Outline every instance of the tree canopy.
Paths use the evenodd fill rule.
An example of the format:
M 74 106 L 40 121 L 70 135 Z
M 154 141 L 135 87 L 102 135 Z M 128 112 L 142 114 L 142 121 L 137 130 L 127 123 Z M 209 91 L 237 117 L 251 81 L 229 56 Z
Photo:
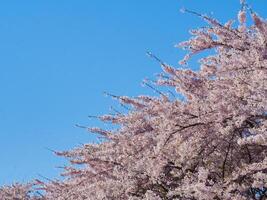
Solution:
M 207 26 L 191 30 L 192 38 L 178 45 L 189 52 L 180 63 L 181 68 L 175 68 L 163 62 L 151 53 L 148 54 L 159 62 L 164 72 L 159 75 L 154 87 L 146 83 L 157 92 L 159 96 L 148 96 L 142 95 L 135 97 L 120 96 L 110 95 L 123 105 L 128 107 L 129 111 L 124 113 L 117 112 L 113 115 L 105 115 L 97 117 L 104 122 L 119 125 L 117 129 L 105 130 L 98 128 L 87 128 L 91 132 L 98 134 L 105 139 L 99 144 L 85 144 L 69 151 L 57 152 L 57 155 L 65 157 L 70 161 L 70 165 L 64 168 L 64 180 L 52 180 L 47 183 L 36 179 L 31 185 L 16 184 L 12 186 L 5 186 L 0 189 L 0 199 L 55 200 L 83 200 L 87 199 L 104 200 L 138 200 L 142 199 L 151 200 L 220 200 L 225 199 L 230 200 L 267 199 L 267 45 L 267 22 L 254 12 L 246 3 L 241 1 L 242 7 L 238 14 L 238 26 L 231 20 L 223 24 L 211 17 L 188 10 L 184 11 L 198 16 L 207 22 Z M 192 71 L 186 62 L 195 54 L 212 49 L 213 53 L 200 59 L 200 71 Z M 162 92 L 157 89 L 157 85 L 164 86 L 170 89 L 174 88 L 183 98 L 177 98 L 166 92 Z M 247 23 L 247 17 L 251 17 L 253 24 Z

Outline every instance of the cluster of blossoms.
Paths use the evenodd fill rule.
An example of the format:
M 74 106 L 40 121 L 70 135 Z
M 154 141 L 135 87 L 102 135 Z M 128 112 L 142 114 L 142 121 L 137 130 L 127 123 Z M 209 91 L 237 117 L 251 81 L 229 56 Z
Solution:
M 267 199 L 267 23 L 255 13 L 248 9 L 247 5 L 243 1 L 243 6 L 238 15 L 239 27 L 233 27 L 233 20 L 223 24 L 210 17 L 189 11 L 201 17 L 208 23 L 207 27 L 191 31 L 193 38 L 179 45 L 190 52 L 180 64 L 186 64 L 188 59 L 195 54 L 210 49 L 214 49 L 214 55 L 200 59 L 201 67 L 200 71 L 193 71 L 188 68 L 177 69 L 161 62 L 162 67 L 164 72 L 157 81 L 158 85 L 173 88 L 185 98 L 174 98 L 167 94 L 161 92 L 159 97 L 139 96 L 132 98 L 121 96 L 112 96 L 131 109 L 126 113 L 117 112 L 113 115 L 100 116 L 99 119 L 106 123 L 111 123 L 120 126 L 115 130 L 104 130 L 100 128 L 88 128 L 89 131 L 99 134 L 105 139 L 99 144 L 86 144 L 72 150 L 56 153 L 67 158 L 71 164 L 64 168 L 64 181 L 36 182 L 43 195 L 29 195 L 31 187 L 20 185 L 0 188 L 0 199 L 53 200 L 142 200 L 234 200 Z M 250 15 L 253 20 L 253 24 L 249 26 L 245 19 Z
M 0 199 L 3 200 L 36 200 L 41 199 L 38 197 L 33 197 L 32 194 L 34 192 L 32 186 L 33 188 L 33 184 L 21 184 L 17 183 L 10 186 L 4 186 L 1 188 L 0 189 Z

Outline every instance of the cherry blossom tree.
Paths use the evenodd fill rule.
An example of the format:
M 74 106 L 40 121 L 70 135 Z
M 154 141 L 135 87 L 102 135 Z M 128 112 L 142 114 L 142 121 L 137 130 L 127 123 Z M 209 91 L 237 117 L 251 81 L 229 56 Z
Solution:
M 178 45 L 189 52 L 180 63 L 182 68 L 175 68 L 163 62 L 151 53 L 147 53 L 159 62 L 163 70 L 156 82 L 156 86 L 144 83 L 160 94 L 156 96 L 142 96 L 132 97 L 110 95 L 130 110 L 122 112 L 115 111 L 115 115 L 105 115 L 97 117 L 105 123 L 112 123 L 120 128 L 106 130 L 99 128 L 85 128 L 89 131 L 100 135 L 102 142 L 98 144 L 85 144 L 72 150 L 55 153 L 66 158 L 70 161 L 70 165 L 65 167 L 63 173 L 64 181 L 54 180 L 47 183 L 37 180 L 33 183 L 41 190 L 43 195 L 29 195 L 33 187 L 21 185 L 2 187 L 0 191 L 0 199 L 19 199 L 78 200 L 92 199 L 99 200 L 169 200 L 173 199 L 182 200 L 234 200 L 267 199 L 267 22 L 254 12 L 246 3 L 241 1 L 242 7 L 238 14 L 238 26 L 231 20 L 223 24 L 211 17 L 187 10 L 184 11 L 198 16 L 207 22 L 207 26 L 190 31 L 193 37 Z M 191 71 L 188 61 L 192 56 L 210 49 L 211 55 L 200 58 L 200 71 Z M 174 98 L 171 94 L 162 92 L 157 87 L 164 86 L 170 89 L 174 88 L 183 98 Z M 253 23 L 246 22 L 247 18 L 251 16 Z
M 3 200 L 37 200 L 42 198 L 40 197 L 44 197 L 40 194 L 35 196 L 33 196 L 34 190 L 33 188 L 33 184 L 24 184 L 16 183 L 10 186 L 4 186 L 1 188 L 0 189 L 0 199 Z

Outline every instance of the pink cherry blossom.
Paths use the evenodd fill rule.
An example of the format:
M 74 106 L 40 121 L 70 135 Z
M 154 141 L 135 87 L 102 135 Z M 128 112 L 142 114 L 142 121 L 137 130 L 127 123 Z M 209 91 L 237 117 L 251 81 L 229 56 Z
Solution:
M 0 189 L 0 199 L 53 200 L 142 200 L 165 200 L 169 199 L 190 200 L 236 200 L 267 199 L 267 22 L 252 12 L 253 25 L 246 24 L 246 5 L 238 14 L 239 24 L 235 27 L 232 20 L 224 25 L 212 18 L 191 11 L 185 10 L 202 18 L 209 23 L 207 27 L 191 31 L 193 37 L 179 45 L 189 52 L 181 62 L 185 65 L 190 57 L 206 50 L 214 50 L 213 54 L 200 59 L 200 71 L 193 71 L 188 67 L 176 68 L 163 63 L 149 52 L 149 55 L 159 61 L 163 69 L 163 73 L 152 88 L 160 94 L 159 96 L 143 96 L 131 97 L 110 95 L 129 109 L 124 113 L 117 112 L 113 115 L 105 115 L 98 117 L 104 123 L 111 123 L 116 125 L 116 129 L 104 130 L 100 128 L 84 128 L 103 137 L 103 141 L 97 144 L 86 144 L 71 150 L 55 153 L 71 161 L 69 166 L 64 167 L 63 180 L 53 180 L 46 182 L 36 180 L 34 184 L 6 186 Z M 157 85 L 166 87 L 170 90 L 176 90 L 179 96 L 175 98 L 156 89 Z

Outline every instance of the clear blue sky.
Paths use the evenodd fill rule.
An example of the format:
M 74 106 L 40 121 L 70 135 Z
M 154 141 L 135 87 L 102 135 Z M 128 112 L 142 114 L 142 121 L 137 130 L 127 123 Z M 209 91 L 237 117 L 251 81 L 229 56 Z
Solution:
M 104 96 L 102 92 L 107 91 L 120 95 L 134 95 L 151 92 L 144 88 L 140 84 L 143 79 L 147 77 L 153 78 L 153 74 L 161 72 L 157 63 L 147 57 L 145 53 L 148 49 L 165 61 L 177 66 L 178 60 L 182 58 L 183 52 L 173 47 L 175 44 L 190 37 L 187 29 L 203 25 L 202 21 L 194 16 L 179 13 L 179 9 L 183 7 L 205 13 L 210 13 L 214 12 L 214 16 L 223 21 L 234 17 L 239 7 L 238 0 L 140 0 L 56 0 L 37 1 L 33 0 L 13 0 L 11 1 L 0 1 L 0 135 L 0 184 L 8 184 L 14 181 L 27 181 L 35 177 L 39 178 L 38 174 L 51 178 L 56 177 L 59 171 L 54 167 L 64 165 L 64 160 L 53 155 L 47 148 L 58 150 L 70 149 L 82 143 L 95 141 L 93 136 L 73 125 L 77 123 L 90 126 L 99 125 L 97 121 L 89 120 L 87 116 L 107 113 L 114 101 Z M 267 16 L 267 6 L 266 1 L 253 1 L 253 8 L 263 16 Z

